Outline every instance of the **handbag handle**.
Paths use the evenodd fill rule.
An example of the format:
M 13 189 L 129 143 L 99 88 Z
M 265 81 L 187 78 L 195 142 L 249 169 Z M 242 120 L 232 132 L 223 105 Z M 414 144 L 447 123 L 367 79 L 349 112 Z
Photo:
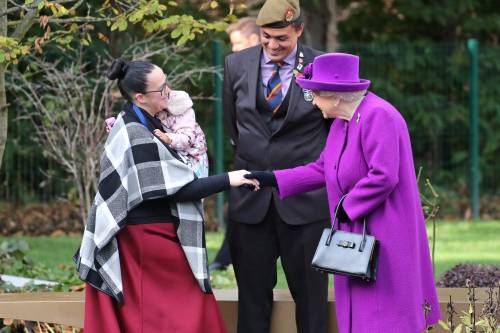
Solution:
M 331 241 L 335 232 L 337 231 L 335 228 L 335 222 L 336 224 L 337 220 L 340 225 L 340 221 L 338 219 L 338 213 L 341 206 L 347 195 L 348 194 L 346 194 L 341 197 L 335 209 L 335 211 L 332 225 L 330 233 L 326 241 L 326 246 L 330 246 Z M 362 241 L 359 248 L 359 252 L 363 252 L 366 242 L 367 230 L 366 217 L 364 217 L 363 220 L 363 234 Z

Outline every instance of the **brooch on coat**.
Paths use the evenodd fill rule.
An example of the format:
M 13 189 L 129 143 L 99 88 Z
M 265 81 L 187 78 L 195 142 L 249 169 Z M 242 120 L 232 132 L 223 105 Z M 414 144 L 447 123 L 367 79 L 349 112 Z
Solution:
M 293 75 L 295 78 L 299 78 L 303 77 L 310 78 L 312 75 L 312 64 L 304 65 L 304 56 L 303 51 L 299 53 L 298 63 L 296 67 L 293 71 Z M 311 90 L 307 89 L 302 89 L 303 97 L 304 95 L 304 100 L 308 102 L 312 102 L 313 100 L 313 95 Z

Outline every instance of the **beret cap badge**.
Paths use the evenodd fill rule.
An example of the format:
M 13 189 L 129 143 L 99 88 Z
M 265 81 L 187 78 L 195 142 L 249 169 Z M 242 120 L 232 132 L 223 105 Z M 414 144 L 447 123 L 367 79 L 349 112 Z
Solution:
M 288 8 L 285 13 L 284 20 L 287 22 L 291 22 L 293 20 L 295 13 L 293 9 L 292 8 Z

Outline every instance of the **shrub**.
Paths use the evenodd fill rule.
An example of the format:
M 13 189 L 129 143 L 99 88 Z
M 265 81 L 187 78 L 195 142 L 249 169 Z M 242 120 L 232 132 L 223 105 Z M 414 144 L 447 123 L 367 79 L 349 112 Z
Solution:
M 14 234 L 32 236 L 80 233 L 84 230 L 83 229 L 78 206 L 68 202 L 54 202 L 56 203 L 35 204 L 19 206 L 15 204 L 6 204 L 0 211 L 0 235 L 9 236 Z
M 500 267 L 495 265 L 464 263 L 455 266 L 442 274 L 437 284 L 438 287 L 466 287 L 467 280 L 470 280 L 473 285 L 477 287 L 488 287 L 493 286 L 500 282 Z

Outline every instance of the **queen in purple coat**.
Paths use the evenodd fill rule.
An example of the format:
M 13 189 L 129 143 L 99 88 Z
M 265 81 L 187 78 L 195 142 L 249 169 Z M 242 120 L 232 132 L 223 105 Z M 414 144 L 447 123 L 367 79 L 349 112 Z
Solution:
M 367 283 L 358 278 L 334 275 L 334 284 L 337 320 L 340 333 L 414 333 L 421 332 L 440 319 L 440 315 L 423 214 L 416 178 L 408 129 L 402 115 L 389 103 L 371 92 L 365 93 L 371 81 L 358 78 L 359 58 L 353 55 L 337 53 L 332 53 L 319 56 L 305 70 L 306 77 L 296 80 L 301 87 L 312 91 L 314 98 L 313 102 L 321 111 L 325 118 L 334 118 L 324 150 L 317 161 L 295 168 L 270 172 L 254 172 L 247 177 L 259 179 L 261 186 L 277 186 L 282 199 L 326 186 L 331 216 L 342 195 L 347 195 L 341 207 L 341 217 L 340 229 L 351 232 L 362 233 L 363 218 L 366 217 L 370 234 L 380 241 L 377 278 L 376 282 Z

